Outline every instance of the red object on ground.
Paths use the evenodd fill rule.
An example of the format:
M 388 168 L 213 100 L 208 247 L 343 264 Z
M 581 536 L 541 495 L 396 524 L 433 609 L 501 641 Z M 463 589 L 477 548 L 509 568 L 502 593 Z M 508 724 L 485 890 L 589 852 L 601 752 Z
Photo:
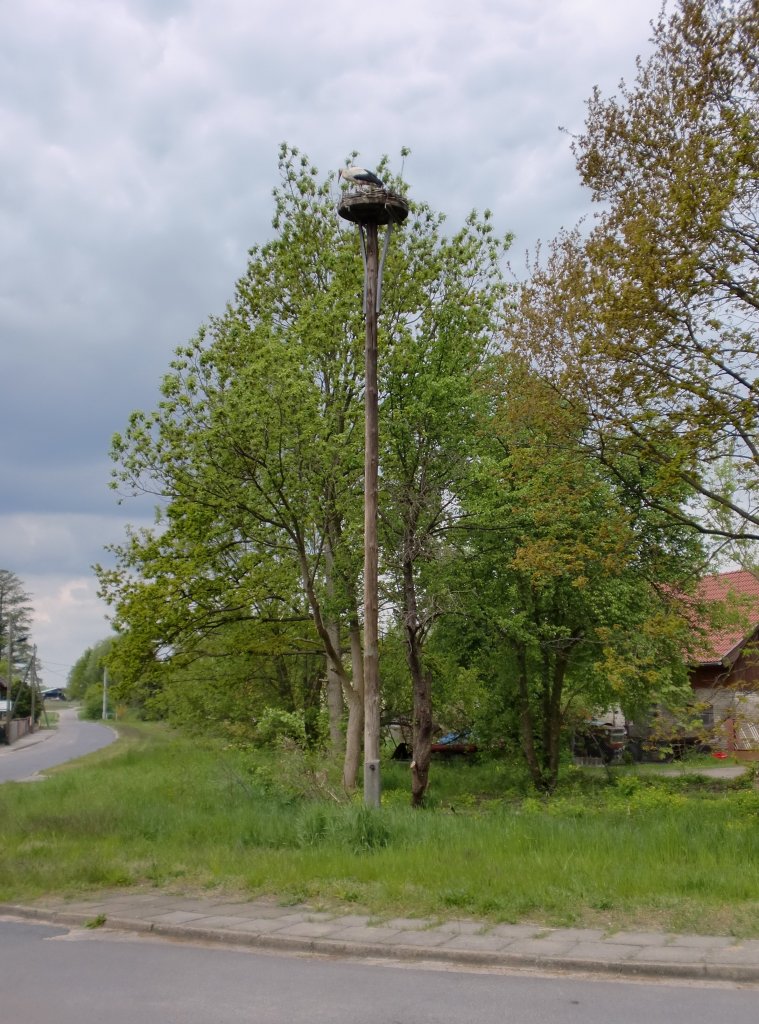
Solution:
M 728 755 L 726 753 L 719 751 L 711 753 L 713 757 L 719 759 L 726 759 Z

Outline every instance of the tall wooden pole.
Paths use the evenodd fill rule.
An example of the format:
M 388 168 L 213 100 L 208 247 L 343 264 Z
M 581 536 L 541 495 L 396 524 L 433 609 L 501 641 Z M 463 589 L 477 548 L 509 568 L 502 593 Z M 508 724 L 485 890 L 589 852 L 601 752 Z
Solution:
M 342 193 L 338 209 L 339 217 L 358 225 L 365 271 L 364 310 L 366 321 L 365 372 L 364 606 L 364 800 L 367 807 L 380 807 L 381 798 L 380 747 L 380 714 L 378 630 L 378 551 L 377 528 L 379 447 L 378 442 L 377 324 L 381 292 L 381 277 L 393 225 L 403 223 L 408 215 L 409 206 L 404 198 L 381 186 Z M 388 225 L 381 261 L 378 250 L 378 225 Z
M 365 443 L 364 544 L 364 801 L 366 806 L 379 807 L 381 798 L 380 748 L 380 722 L 378 628 L 378 550 L 377 527 L 378 485 L 378 435 L 377 323 L 378 255 L 378 232 L 376 224 L 367 224 L 365 228 L 366 236 L 366 278 L 365 301 L 366 332 L 365 355 Z
M 107 669 L 103 668 L 103 683 L 102 706 L 102 713 L 101 718 L 105 721 L 108 717 L 108 676 Z
M 9 610 L 8 617 L 8 645 L 7 660 L 8 682 L 6 710 L 6 743 L 11 744 L 11 723 L 13 711 L 12 700 L 13 647 L 13 620 Z

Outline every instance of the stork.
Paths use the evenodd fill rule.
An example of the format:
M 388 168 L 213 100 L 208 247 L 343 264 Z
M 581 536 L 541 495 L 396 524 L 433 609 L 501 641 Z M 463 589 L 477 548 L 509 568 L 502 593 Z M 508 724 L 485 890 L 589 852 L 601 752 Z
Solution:
M 385 189 L 385 185 L 378 176 L 371 171 L 359 166 L 350 166 L 346 168 L 341 168 L 338 174 L 338 185 L 342 177 L 348 182 L 363 187 L 373 186 Z

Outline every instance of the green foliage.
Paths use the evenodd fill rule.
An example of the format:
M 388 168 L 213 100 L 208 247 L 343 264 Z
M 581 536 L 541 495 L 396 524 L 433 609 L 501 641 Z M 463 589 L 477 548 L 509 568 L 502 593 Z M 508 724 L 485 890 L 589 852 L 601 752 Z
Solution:
M 280 746 L 283 740 L 290 740 L 304 749 L 307 744 L 307 740 L 305 724 L 303 716 L 277 708 L 270 707 L 265 709 L 256 726 L 256 735 L 259 742 L 267 746 Z
M 98 642 L 93 648 L 87 648 L 77 660 L 69 673 L 66 689 L 70 699 L 83 699 L 88 689 L 98 684 L 102 687 L 104 673 L 109 655 L 112 650 L 114 638 L 110 637 Z
M 13 700 L 14 704 L 13 711 L 14 717 L 19 718 L 30 717 L 34 709 L 34 722 L 38 723 L 42 709 L 42 699 L 36 695 L 33 699 L 32 691 L 28 683 L 14 684 L 13 695 Z
M 621 705 L 630 710 L 679 695 L 687 685 L 682 653 L 690 630 L 685 611 L 675 596 L 678 586 L 692 575 L 700 557 L 700 547 L 676 524 L 660 524 L 644 507 L 630 503 L 611 477 L 583 456 L 582 443 L 587 420 L 534 376 L 523 361 L 511 354 L 503 358 L 492 384 L 494 412 L 464 508 L 469 513 L 465 558 L 455 582 L 464 615 L 443 627 L 452 635 L 443 643 L 458 659 L 478 688 L 476 718 L 488 739 L 499 739 L 507 750 L 519 742 L 537 788 L 550 791 L 557 784 L 564 733 L 576 721 L 592 717 L 595 711 Z
M 80 712 L 80 717 L 88 720 L 101 720 L 103 716 L 103 683 L 99 683 L 90 684 L 82 697 L 82 704 Z M 106 700 L 106 714 L 108 718 L 113 718 L 115 713 L 114 705 L 108 693 Z
M 133 494 L 155 494 L 161 502 L 156 528 L 132 532 L 114 549 L 116 567 L 98 570 L 103 595 L 112 603 L 121 639 L 114 654 L 125 693 L 175 718 L 191 716 L 174 673 L 217 657 L 238 672 L 281 684 L 278 703 L 270 686 L 241 694 L 249 717 L 274 704 L 313 719 L 326 686 L 333 745 L 341 740 L 340 688 L 348 704 L 346 785 L 355 774 L 360 736 L 360 621 L 359 600 L 362 568 L 363 368 L 362 264 L 357 234 L 336 217 L 330 178 L 322 178 L 297 149 L 283 145 L 279 159 L 280 182 L 274 191 L 274 238 L 253 248 L 231 305 L 176 352 L 154 411 L 133 413 L 126 431 L 113 439 L 114 486 Z M 456 519 L 453 494 L 466 470 L 481 395 L 476 386 L 486 350 L 496 336 L 504 294 L 500 261 L 506 245 L 494 235 L 490 214 L 472 214 L 450 239 L 442 233 L 442 216 L 413 201 L 409 221 L 395 230 L 387 258 L 379 329 L 382 438 L 382 574 L 394 602 L 409 590 L 400 582 L 405 566 L 418 573 L 415 636 L 418 641 L 444 601 L 442 536 Z M 317 655 L 327 663 L 325 675 L 290 668 Z M 311 684 L 295 697 L 283 681 L 299 674 Z M 407 186 L 383 164 L 383 178 L 400 192 Z
M 362 806 L 352 806 L 345 808 L 330 807 L 322 804 L 305 805 L 298 818 L 297 827 L 297 845 L 304 847 L 314 847 L 331 846 L 346 849 L 358 855 L 386 847 L 393 839 L 393 831 L 386 817 L 378 810 Z
M 8 647 L 9 639 L 12 635 L 11 666 L 12 677 L 24 676 L 33 656 L 33 646 L 31 640 L 32 607 L 30 601 L 30 597 L 25 591 L 22 580 L 13 572 L 7 569 L 0 569 L 0 675 L 4 678 L 8 675 L 9 654 Z
M 609 467 L 635 498 L 722 541 L 759 538 L 756 496 L 759 399 L 755 369 L 759 351 L 758 236 L 757 232 L 759 109 L 759 11 L 754 0 L 679 0 L 655 22 L 653 55 L 639 63 L 635 82 L 621 85 L 618 97 L 604 98 L 597 89 L 589 101 L 585 131 L 573 142 L 580 176 L 603 208 L 592 232 L 560 235 L 542 263 L 536 262 L 515 329 L 534 365 L 566 398 L 592 410 L 585 446 Z

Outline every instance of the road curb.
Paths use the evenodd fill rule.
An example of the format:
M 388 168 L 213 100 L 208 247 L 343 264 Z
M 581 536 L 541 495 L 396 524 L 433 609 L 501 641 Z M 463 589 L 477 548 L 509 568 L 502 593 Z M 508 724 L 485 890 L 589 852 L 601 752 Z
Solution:
M 0 903 L 0 915 L 74 927 L 90 927 L 105 931 L 124 931 L 183 941 L 208 943 L 292 955 L 311 955 L 352 959 L 444 965 L 486 969 L 504 969 L 532 973 L 601 974 L 620 979 L 660 979 L 714 981 L 749 984 L 759 983 L 759 965 L 732 965 L 713 963 L 665 963 L 646 961 L 580 959 L 569 956 L 538 956 L 514 953 L 447 949 L 396 944 L 377 944 L 316 937 L 286 936 L 245 930 L 204 928 L 186 924 L 165 924 L 124 917 L 109 917 L 101 924 L 94 925 L 92 915 L 78 912 L 58 911 Z

